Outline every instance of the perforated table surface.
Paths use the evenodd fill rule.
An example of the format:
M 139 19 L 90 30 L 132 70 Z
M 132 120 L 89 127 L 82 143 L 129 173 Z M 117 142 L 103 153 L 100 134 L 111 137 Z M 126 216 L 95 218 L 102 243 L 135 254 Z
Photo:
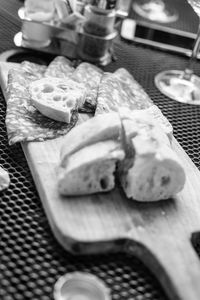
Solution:
M 129 300 L 161 300 L 168 299 L 157 280 L 145 266 L 135 257 L 130 254 L 121 253 L 109 255 L 98 255 L 87 257 L 74 256 L 65 251 L 57 242 L 53 236 L 46 218 L 29 169 L 20 145 L 8 146 L 5 124 L 6 105 L 1 91 L 0 94 L 0 164 L 10 172 L 11 182 L 9 189 L 0 193 L 0 299 L 5 300 L 39 299 L 44 300 L 53 299 L 53 287 L 59 276 L 72 271 L 85 271 L 96 275 L 106 283 L 111 291 L 112 299 Z M 118 60 L 105 68 L 109 72 L 123 66 L 127 68 L 144 88 L 153 100 L 167 117 L 174 127 L 174 135 L 198 168 L 200 168 L 200 107 L 177 103 L 160 94 L 154 85 L 154 76 L 162 70 L 174 68 L 182 69 L 186 66 L 187 58 L 142 46 L 131 44 L 118 40 L 115 45 L 115 50 Z M 23 3 L 16 0 L 0 0 L 0 52 L 14 48 L 13 37 L 20 29 L 20 23 L 17 16 L 17 10 Z M 180 13 L 180 17 L 178 21 L 170 25 L 180 29 L 195 32 L 197 28 L 198 19 L 189 8 L 184 0 L 173 0 L 174 5 Z M 195 73 L 200 76 L 200 63 L 196 63 L 195 68 Z M 200 243 L 196 242 L 196 251 L 200 253 Z M 25 57 L 34 60 L 34 54 L 30 53 Z M 41 55 L 40 60 L 45 62 L 45 58 Z M 131 12 L 132 18 L 136 16 Z

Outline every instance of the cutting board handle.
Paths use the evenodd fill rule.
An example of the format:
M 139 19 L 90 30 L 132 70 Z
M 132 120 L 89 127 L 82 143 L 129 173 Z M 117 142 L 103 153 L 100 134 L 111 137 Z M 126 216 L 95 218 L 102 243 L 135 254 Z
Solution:
M 189 239 L 185 240 L 177 241 L 175 244 L 172 240 L 167 243 L 162 238 L 156 243 L 148 243 L 148 246 L 141 243 L 130 240 L 127 242 L 125 251 L 134 255 L 141 259 L 144 263 L 154 274 L 163 287 L 170 300 L 200 300 L 200 261 Z

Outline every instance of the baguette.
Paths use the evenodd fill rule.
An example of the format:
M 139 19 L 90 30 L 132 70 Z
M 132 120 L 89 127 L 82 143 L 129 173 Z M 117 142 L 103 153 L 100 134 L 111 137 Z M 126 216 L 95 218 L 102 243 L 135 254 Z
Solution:
M 65 136 L 63 144 L 61 148 L 61 166 L 65 166 L 66 161 L 69 156 L 79 150 L 87 146 L 103 141 L 111 139 L 118 140 L 120 135 L 120 128 L 121 126 L 119 116 L 117 113 L 111 113 L 107 115 L 100 115 L 94 118 L 92 118 L 81 124 L 75 127 Z
M 123 189 L 127 197 L 139 201 L 156 201 L 170 198 L 183 189 L 186 179 L 184 169 L 178 157 L 171 147 L 168 139 L 165 139 L 161 131 L 157 128 L 153 126 L 153 127 L 140 128 L 136 136 L 132 138 L 132 147 L 134 148 L 135 152 L 134 158 L 132 162 L 132 166 L 129 162 L 129 168 L 124 168 L 128 165 L 126 164 L 119 174 L 119 179 Z
M 172 150 L 170 140 L 165 132 L 145 110 L 131 112 L 121 109 L 119 113 L 111 113 L 99 115 L 72 129 L 65 139 L 64 144 L 61 150 L 61 160 L 58 177 L 58 188 L 60 193 L 64 195 L 81 195 L 109 191 L 113 189 L 115 185 L 115 177 L 118 177 L 120 183 L 127 197 L 138 201 L 156 201 L 168 198 L 179 192 L 183 188 L 185 181 L 185 173 L 180 161 L 174 151 Z
M 69 156 L 65 165 L 65 167 L 60 167 L 58 175 L 58 189 L 61 195 L 81 195 L 90 194 L 109 191 L 113 189 L 115 185 L 115 178 L 114 174 L 116 170 L 116 163 L 124 158 L 125 152 L 120 148 L 120 144 L 118 141 L 108 140 L 107 141 L 94 144 L 86 147 Z

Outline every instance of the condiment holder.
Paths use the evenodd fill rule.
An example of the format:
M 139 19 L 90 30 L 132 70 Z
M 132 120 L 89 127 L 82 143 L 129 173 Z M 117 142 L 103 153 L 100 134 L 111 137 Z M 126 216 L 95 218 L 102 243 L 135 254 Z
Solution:
M 64 24 L 58 20 L 41 21 L 33 20 L 25 15 L 25 8 L 21 7 L 18 12 L 18 15 L 22 23 L 21 32 L 17 33 L 14 38 L 14 42 L 16 46 L 21 47 L 28 48 L 57 55 L 64 55 L 72 59 L 82 59 L 98 65 L 106 65 L 112 61 L 113 57 L 113 42 L 119 32 L 115 29 L 116 13 L 115 9 L 107 10 L 102 9 L 86 4 L 83 15 L 77 14 L 73 14 L 71 22 Z

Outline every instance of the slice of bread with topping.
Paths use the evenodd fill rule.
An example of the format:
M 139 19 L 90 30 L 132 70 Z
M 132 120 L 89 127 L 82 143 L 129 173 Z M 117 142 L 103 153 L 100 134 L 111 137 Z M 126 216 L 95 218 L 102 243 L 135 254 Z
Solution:
M 33 104 L 42 114 L 54 120 L 63 122 L 70 123 L 71 116 L 74 109 L 75 111 L 78 107 L 83 105 L 85 98 L 86 89 L 82 84 L 78 83 L 73 80 L 69 79 L 65 80 L 51 77 L 52 78 L 44 78 L 35 81 L 30 84 L 29 90 Z

